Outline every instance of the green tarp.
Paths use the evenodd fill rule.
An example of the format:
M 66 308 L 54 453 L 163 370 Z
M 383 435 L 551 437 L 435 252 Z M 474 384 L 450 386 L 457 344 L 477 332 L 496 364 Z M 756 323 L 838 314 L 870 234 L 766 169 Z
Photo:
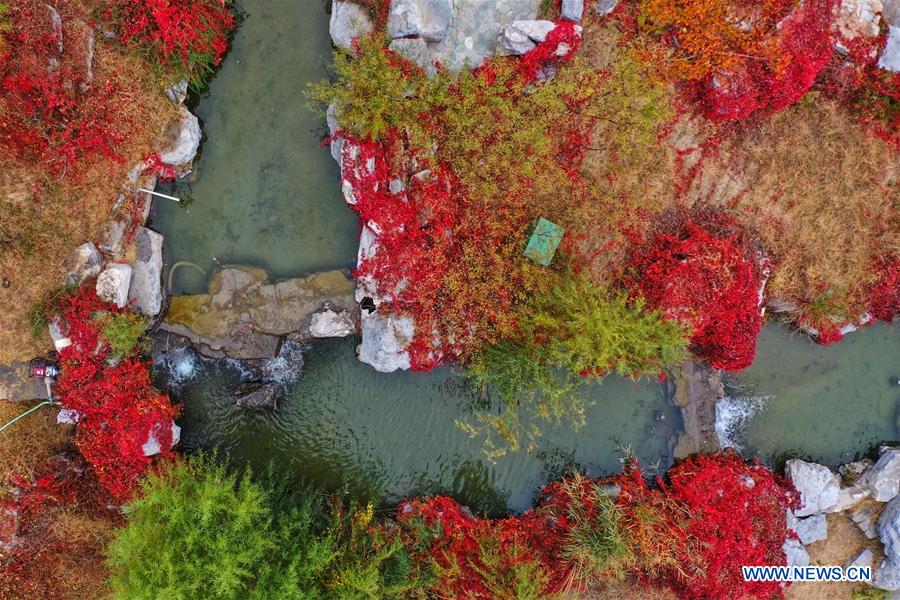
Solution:
M 549 266 L 552 260 L 562 238 L 565 230 L 561 227 L 550 221 L 543 218 L 539 218 L 535 226 L 534 231 L 524 251 L 525 256 L 529 258 L 535 262 L 545 266 Z

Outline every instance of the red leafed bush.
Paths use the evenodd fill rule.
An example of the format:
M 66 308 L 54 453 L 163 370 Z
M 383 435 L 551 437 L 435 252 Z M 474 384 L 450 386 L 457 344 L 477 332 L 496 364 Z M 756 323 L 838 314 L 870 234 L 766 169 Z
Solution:
M 668 470 L 667 496 L 684 504 L 691 515 L 688 525 L 688 534 L 699 541 L 705 570 L 675 585 L 681 596 L 688 598 L 782 598 L 782 588 L 779 582 L 744 582 L 741 565 L 785 565 L 785 557 L 782 547 L 789 534 L 786 523 L 785 510 L 796 505 L 796 493 L 787 481 L 758 464 L 748 464 L 732 451 L 714 455 L 695 455 Z
M 870 306 L 869 311 L 874 318 L 890 323 L 900 312 L 900 258 L 886 256 L 876 259 L 876 271 L 879 276 L 875 284 L 870 291 Z
M 144 455 L 142 447 L 151 432 L 156 437 L 164 457 L 171 456 L 171 423 L 178 413 L 167 397 L 156 390 L 151 382 L 148 362 L 131 357 L 111 366 L 108 360 L 110 347 L 102 338 L 96 315 L 101 312 L 122 312 L 113 305 L 99 300 L 92 286 L 86 286 L 62 301 L 62 316 L 68 324 L 72 345 L 61 350 L 62 370 L 56 389 L 64 406 L 78 411 L 80 415 L 76 438 L 78 448 L 93 467 L 100 481 L 119 500 L 127 500 L 136 488 L 140 478 L 153 459 Z
M 119 21 L 121 25 L 120 39 L 124 45 L 149 45 L 160 64 L 169 65 L 179 63 L 193 82 L 197 83 L 216 66 L 220 64 L 228 48 L 228 37 L 235 24 L 227 0 L 109 0 L 105 15 L 108 20 Z
M 651 307 L 661 309 L 668 318 L 676 319 L 692 331 L 691 342 L 693 352 L 709 361 L 714 368 L 732 371 L 745 368 L 751 364 L 755 353 L 756 340 L 762 325 L 759 297 L 763 274 L 756 253 L 751 247 L 747 235 L 731 218 L 719 213 L 708 212 L 685 215 L 633 251 L 624 282 L 637 294 L 642 295 Z
M 713 72 L 702 79 L 697 86 L 697 92 L 707 118 L 718 121 L 742 120 L 758 110 L 773 114 L 798 101 L 812 86 L 833 53 L 831 26 L 833 18 L 833 0 L 814 0 L 797 6 L 775 31 L 765 45 L 778 47 L 773 58 L 749 57 L 730 69 Z
M 545 67 L 563 62 L 571 58 L 577 50 L 581 42 L 581 27 L 569 21 L 559 21 L 554 29 L 549 32 L 545 40 L 539 44 L 533 49 L 522 56 L 519 62 L 520 71 L 527 82 L 534 81 Z
M 512 597 L 519 583 L 527 582 L 536 586 L 541 595 L 550 595 L 562 589 L 568 576 L 568 568 L 555 554 L 561 541 L 556 530 L 549 521 L 535 511 L 530 511 L 518 516 L 496 520 L 477 518 L 451 498 L 439 496 L 426 500 L 411 500 L 398 507 L 397 519 L 405 531 L 407 541 L 412 545 L 414 558 L 433 562 L 438 580 L 434 586 L 443 598 L 483 598 Z
M 25 0 L 11 4 L 9 31 L 1 32 L 6 41 L 6 52 L 0 59 L 0 144 L 19 160 L 29 163 L 45 163 L 55 175 L 73 175 L 77 173 L 79 163 L 88 158 L 101 157 L 122 162 L 116 150 L 123 140 L 122 118 L 117 112 L 121 104 L 120 85 L 114 80 L 92 83 L 78 58 L 65 48 L 77 46 L 78 40 L 70 38 L 82 32 L 78 30 L 67 32 L 66 47 L 62 43 L 62 26 L 55 26 L 47 4 Z M 68 19 L 67 4 L 61 3 L 60 8 Z

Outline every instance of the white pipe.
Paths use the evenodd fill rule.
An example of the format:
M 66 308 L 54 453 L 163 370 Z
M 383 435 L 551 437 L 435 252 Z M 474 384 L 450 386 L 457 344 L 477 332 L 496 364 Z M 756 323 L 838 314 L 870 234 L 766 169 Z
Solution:
M 172 200 L 178 202 L 182 201 L 179 198 L 172 196 L 153 191 L 142 188 L 138 188 L 138 191 L 161 197 Z

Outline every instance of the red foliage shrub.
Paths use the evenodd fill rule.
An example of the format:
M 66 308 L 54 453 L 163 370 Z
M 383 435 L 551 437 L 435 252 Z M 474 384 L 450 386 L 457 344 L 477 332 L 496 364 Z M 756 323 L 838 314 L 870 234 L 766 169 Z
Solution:
M 782 588 L 779 582 L 744 582 L 741 565 L 784 565 L 786 559 L 781 547 L 789 535 L 784 511 L 796 504 L 796 493 L 787 481 L 758 464 L 748 464 L 732 451 L 716 455 L 695 455 L 668 470 L 667 496 L 684 504 L 691 515 L 688 525 L 688 534 L 700 542 L 705 571 L 695 573 L 685 581 L 675 583 L 680 595 L 687 598 L 782 598 Z
M 108 20 L 120 21 L 121 25 L 120 39 L 124 45 L 148 45 L 162 64 L 167 65 L 179 61 L 193 81 L 201 80 L 213 67 L 219 65 L 228 48 L 228 36 L 235 25 L 234 18 L 229 9 L 229 3 L 225 0 L 109 0 L 105 15 Z
M 62 26 L 55 27 L 47 5 L 29 0 L 14 3 L 9 13 L 12 28 L 7 32 L 0 32 L 5 38 L 7 51 L 0 59 L 0 142 L 17 159 L 30 163 L 45 163 L 57 175 L 76 175 L 80 161 L 95 156 L 122 162 L 115 149 L 123 140 L 121 117 L 117 109 L 121 103 L 120 84 L 111 79 L 93 86 L 83 66 L 71 54 L 63 52 Z M 67 7 L 63 2 L 60 7 L 64 12 Z
M 813 85 L 817 76 L 832 55 L 831 25 L 833 18 L 833 0 L 815 0 L 800 4 L 785 18 L 769 43 L 777 47 L 778 51 L 773 60 L 750 57 L 731 69 L 711 73 L 698 83 L 697 93 L 707 117 L 716 121 L 742 120 L 758 110 L 773 114 L 798 101 Z
M 101 337 L 100 325 L 94 317 L 99 312 L 122 312 L 113 305 L 99 300 L 93 286 L 85 286 L 75 294 L 62 300 L 62 316 L 68 324 L 72 345 L 61 350 L 62 370 L 56 389 L 65 407 L 77 410 L 80 415 L 76 438 L 78 448 L 93 467 L 101 482 L 117 500 L 127 500 L 135 489 L 141 476 L 153 460 L 145 456 L 142 447 L 151 431 L 159 443 L 164 457 L 171 456 L 171 423 L 178 413 L 167 397 L 154 388 L 150 379 L 149 362 L 131 357 L 116 364 L 108 363 L 109 347 Z
M 870 291 L 870 303 L 869 312 L 875 318 L 890 323 L 900 312 L 900 257 L 883 256 L 876 259 L 876 271 L 878 275 L 878 279 Z
M 634 250 L 625 277 L 625 282 L 634 293 L 642 295 L 650 306 L 663 310 L 666 316 L 679 321 L 692 331 L 691 344 L 694 352 L 708 360 L 714 368 L 732 371 L 745 368 L 751 364 L 755 353 L 756 338 L 762 326 L 759 293 L 763 276 L 758 257 L 750 246 L 747 236 L 731 218 L 716 212 L 681 216 L 677 223 Z

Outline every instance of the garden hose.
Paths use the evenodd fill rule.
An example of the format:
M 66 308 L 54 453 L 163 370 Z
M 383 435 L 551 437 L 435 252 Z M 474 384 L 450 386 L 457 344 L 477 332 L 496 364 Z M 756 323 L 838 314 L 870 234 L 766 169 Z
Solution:
M 15 423 L 19 420 L 43 406 L 53 404 L 53 401 L 49 400 L 45 400 L 12 419 L 1 427 L 0 428 L 0 432 L 6 429 Z

